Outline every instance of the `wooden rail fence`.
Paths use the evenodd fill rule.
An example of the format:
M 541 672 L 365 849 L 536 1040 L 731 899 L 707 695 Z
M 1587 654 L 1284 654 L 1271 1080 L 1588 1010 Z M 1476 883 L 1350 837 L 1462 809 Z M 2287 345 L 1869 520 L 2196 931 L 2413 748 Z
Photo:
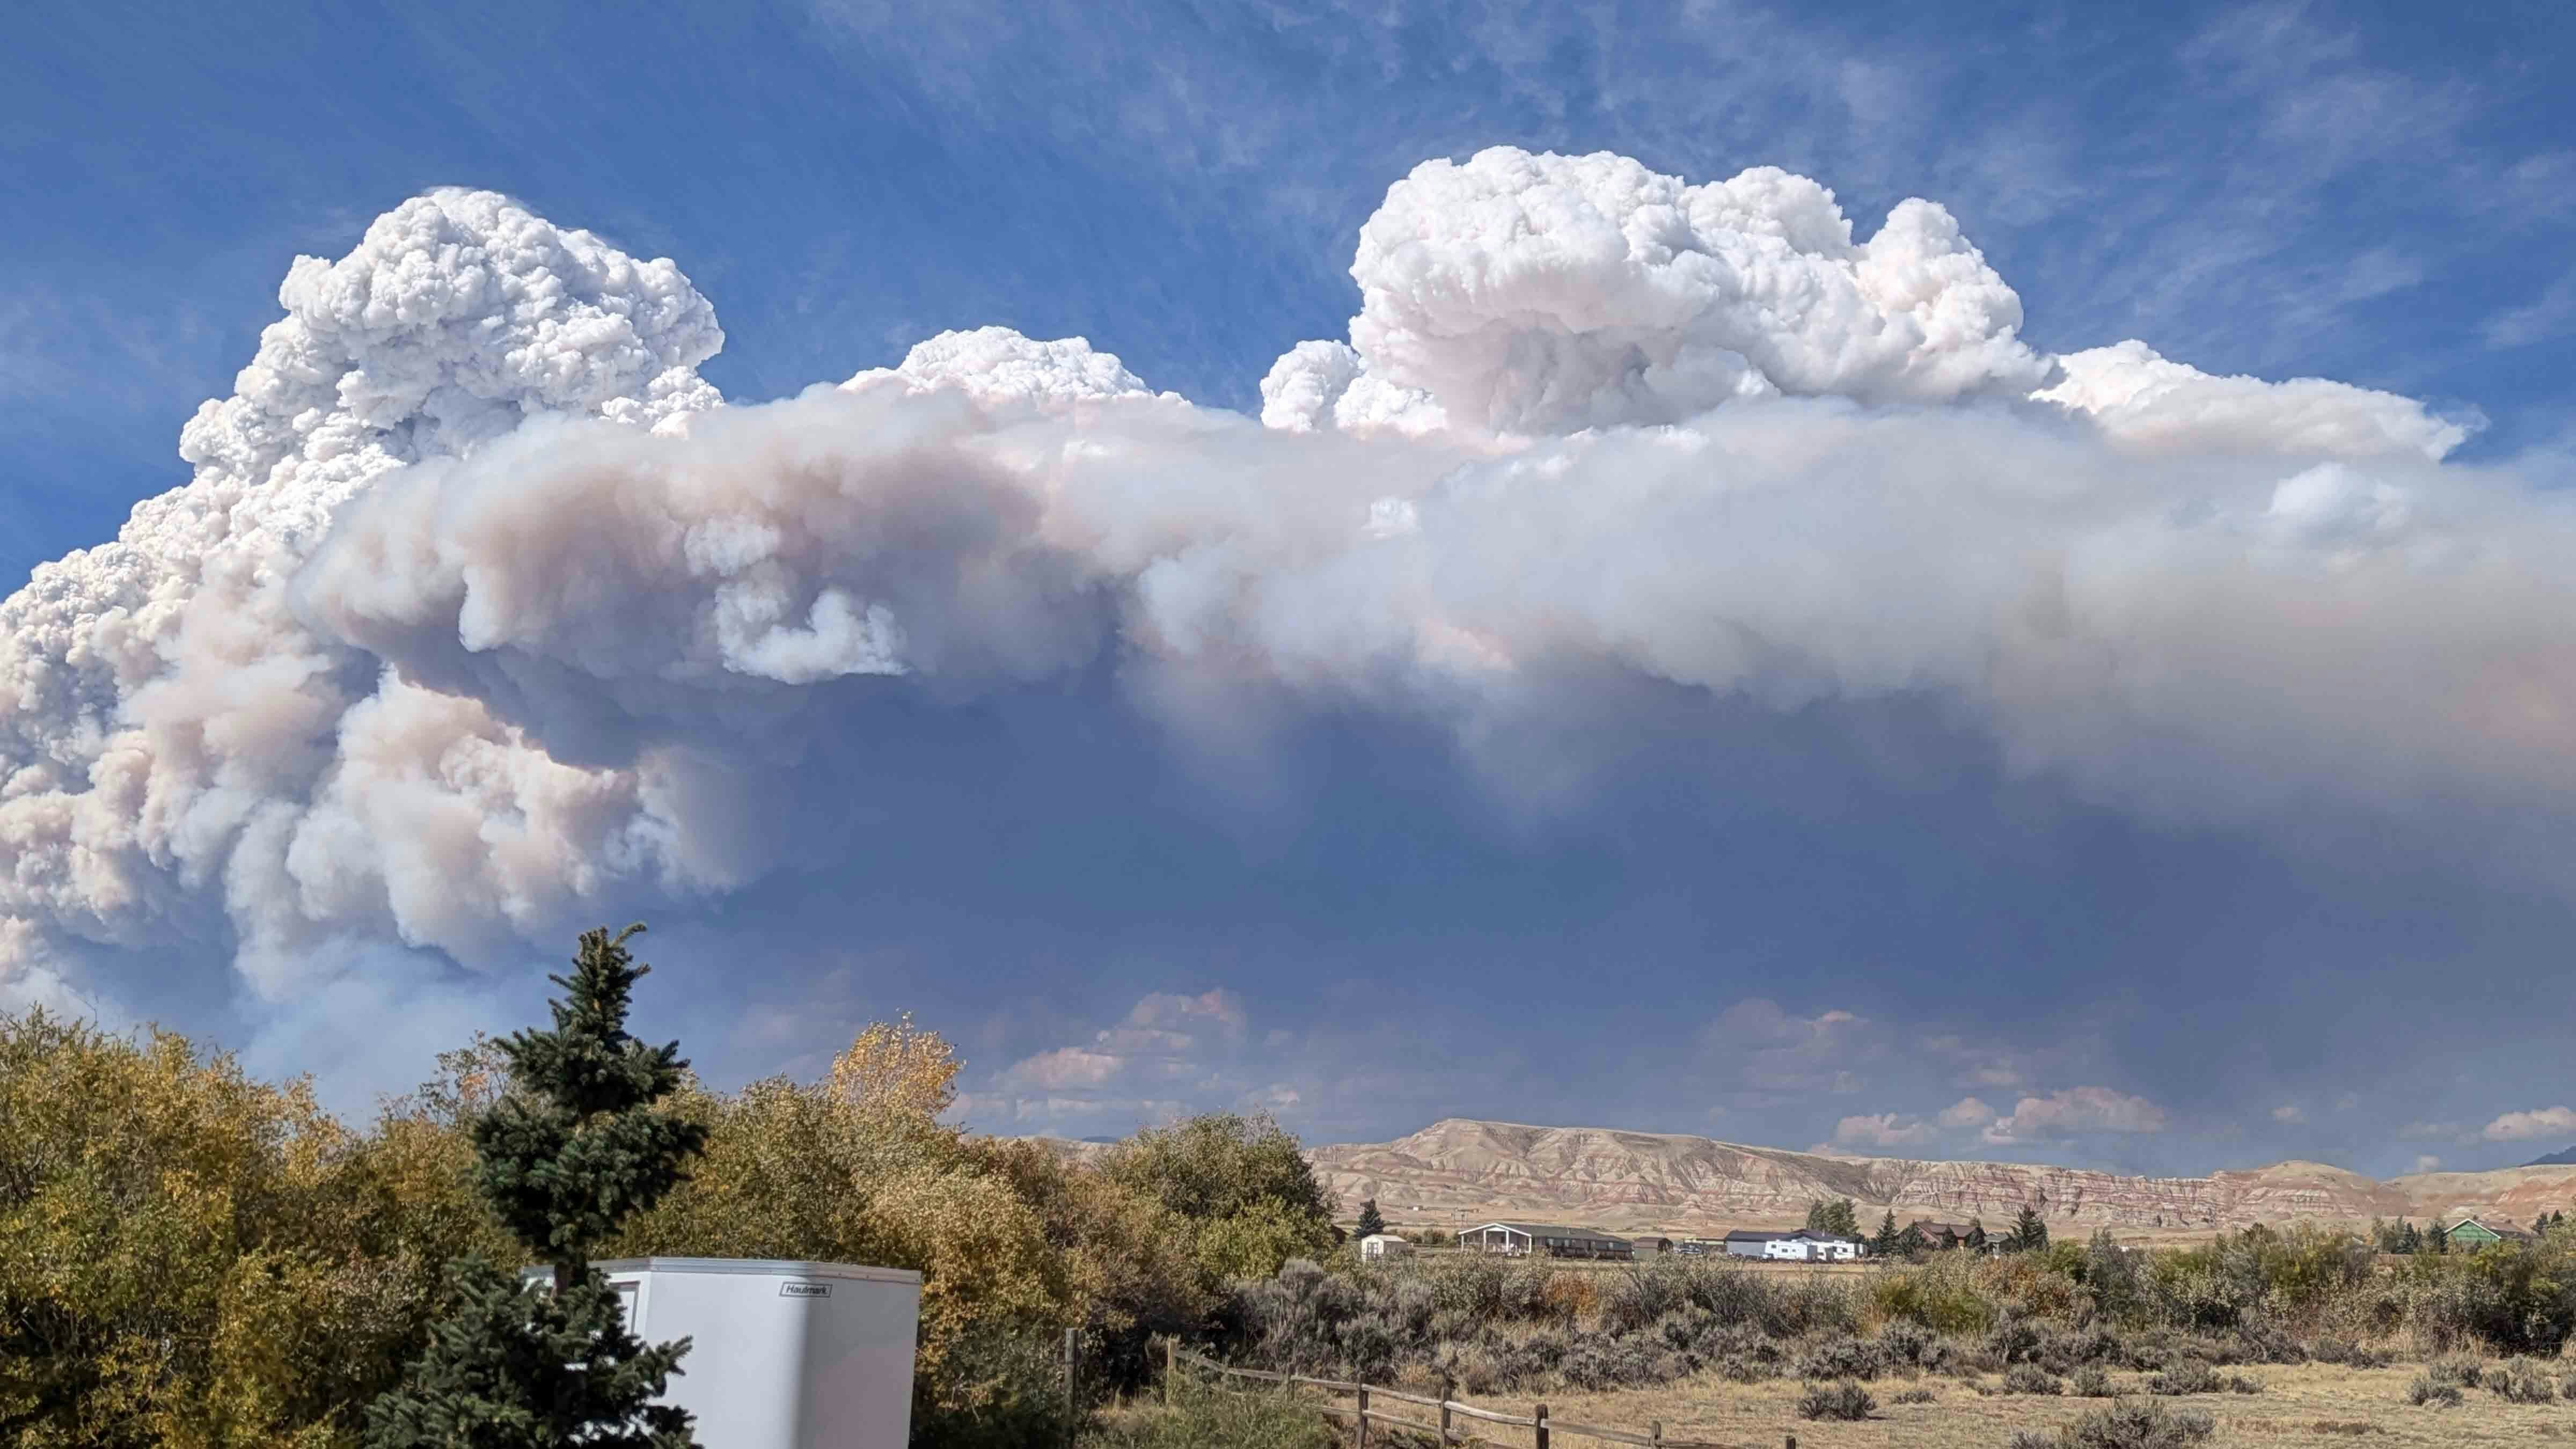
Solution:
M 1164 1340 L 1166 1397 L 1182 1365 L 1221 1375 L 1295 1388 L 1306 1387 L 1355 1398 L 1352 1408 L 1330 1403 L 1317 1406 L 1321 1413 L 1355 1422 L 1358 1449 L 1368 1449 L 1371 1424 L 1435 1435 L 1442 1446 L 1474 1442 L 1455 1422 L 1460 1419 L 1531 1430 L 1535 1449 L 1552 1449 L 1557 1435 L 1656 1449 L 1742 1449 L 1731 1444 L 1666 1438 L 1660 1421 L 1653 1422 L 1645 1433 L 1582 1424 L 1553 1418 L 1546 1404 L 1537 1402 L 1528 1416 L 1505 1413 L 1441 1397 L 1418 1395 L 1380 1386 L 1233 1367 L 1178 1348 L 1175 1340 Z M 1371 1405 L 1390 1402 L 1437 1411 L 1437 1421 L 1386 1412 Z M 1797 1449 L 1793 1435 L 1787 1439 L 1787 1449 Z

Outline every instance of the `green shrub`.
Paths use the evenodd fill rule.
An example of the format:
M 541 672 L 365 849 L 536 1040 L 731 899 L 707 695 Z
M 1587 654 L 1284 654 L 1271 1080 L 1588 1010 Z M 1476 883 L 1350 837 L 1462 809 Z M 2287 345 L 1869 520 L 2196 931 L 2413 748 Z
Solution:
M 2064 1387 L 2060 1379 L 2034 1364 L 2025 1363 L 2015 1365 L 2006 1371 L 2002 1380 L 2005 1393 L 2044 1396 L 2057 1396 L 2063 1393 Z
M 2215 1432 L 2215 1421 L 2206 1413 L 2179 1411 L 2153 1400 L 2123 1399 L 2089 1413 L 2058 1432 L 2057 1449 L 2178 1449 L 2209 1440 Z
M 1810 1349 L 1799 1365 L 1799 1377 L 1820 1380 L 1845 1379 L 1874 1380 L 1881 1371 L 1884 1360 L 1876 1344 L 1850 1335 L 1836 1335 L 1820 1341 Z
M 1797 1413 L 1808 1420 L 1840 1420 L 1857 1421 L 1867 1419 L 1877 1406 L 1871 1394 L 1854 1380 L 1844 1380 L 1836 1383 L 1811 1385 L 1796 1403 Z
M 2478 1360 L 2464 1355 L 2450 1355 L 2427 1362 L 2426 1373 L 2434 1383 L 2469 1389 L 2480 1388 L 2484 1377 L 2484 1367 Z
M 1172 1407 L 1146 1406 L 1113 1417 L 1078 1438 L 1080 1449 L 1311 1449 L 1332 1449 L 1341 1441 L 1312 1402 L 1290 1394 L 1223 1392 L 1194 1385 L 1177 1391 Z M 1030 1445 L 1062 1443 L 1058 1437 L 1033 1437 L 1013 1442 Z
M 2316 1340 L 2308 1346 L 2308 1352 L 2315 1362 L 2347 1366 L 2360 1369 L 2383 1368 L 2393 1361 L 2393 1355 L 2387 1351 L 2337 1337 L 2327 1337 Z
M 2026 1357 L 2052 1373 L 2063 1375 L 2081 1365 L 2119 1361 L 2127 1355 L 2119 1336 L 2105 1327 L 2096 1326 L 2087 1329 L 2054 1331 L 2042 1334 L 2036 1346 L 2028 1351 Z
M 1264 1114 L 1211 1113 L 1163 1127 L 1146 1128 L 1118 1145 L 1099 1166 L 1106 1179 L 1158 1203 L 1173 1216 L 1211 1281 L 1274 1275 L 1289 1258 L 1322 1256 L 1336 1244 L 1331 1205 L 1303 1155 L 1299 1141 Z
M 2418 1335 L 2437 1346 L 2484 1344 L 2506 1352 L 2555 1358 L 2576 1328 L 2576 1269 L 2564 1240 L 2555 1240 L 2538 1245 L 2500 1244 L 2473 1253 L 2417 1256 L 2409 1260 L 2407 1272 L 2414 1295 L 2412 1314 Z
M 1998 1305 L 1980 1285 L 1974 1254 L 1955 1252 L 1936 1255 L 1927 1263 L 1884 1274 L 1873 1281 L 1871 1292 L 1875 1308 L 1887 1319 L 1907 1321 L 1938 1334 L 1973 1335 L 1986 1333 L 1998 1316 Z
M 2540 1372 L 2538 1365 L 2527 1359 L 2517 1358 L 2490 1371 L 2484 1376 L 2486 1388 L 2508 1403 L 2541 1404 L 2553 1402 L 2556 1397 L 2554 1387 Z
M 1889 1366 L 1921 1367 L 1925 1357 L 1941 1348 L 1941 1341 L 1918 1325 L 1907 1321 L 1895 1320 L 1884 1325 L 1876 1341 L 1876 1351 L 1881 1362 Z
M 2457 1407 L 2463 1402 L 2463 1393 L 2457 1385 L 2437 1378 L 2430 1373 L 2421 1373 L 2412 1382 L 2407 1394 L 2407 1402 L 2418 1407 Z
M 2222 1392 L 2224 1385 L 2213 1365 L 2198 1359 L 2185 1359 L 2163 1371 L 2150 1375 L 2146 1382 L 2147 1392 L 2159 1396 L 2181 1396 Z
M 1891 1402 L 1897 1404 L 1930 1404 L 1938 1402 L 1938 1395 L 1928 1387 L 1917 1386 L 1898 1391 L 1891 1396 Z
M 2088 1364 L 2077 1369 L 2069 1381 L 2070 1391 L 2076 1396 L 2090 1398 L 2107 1398 L 2115 1396 L 2109 1373 L 2098 1364 Z
M 2007 1312 L 2000 1317 L 1985 1338 L 1984 1347 L 1987 1353 L 2005 1366 L 2028 1360 L 2037 1352 L 2042 1339 L 2040 1327 L 2017 1313 Z

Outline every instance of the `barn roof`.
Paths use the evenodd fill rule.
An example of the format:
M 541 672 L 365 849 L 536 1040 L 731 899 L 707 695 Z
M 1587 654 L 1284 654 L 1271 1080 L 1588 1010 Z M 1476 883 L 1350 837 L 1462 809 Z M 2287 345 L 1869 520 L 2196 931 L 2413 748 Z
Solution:
M 1535 1223 L 1497 1221 L 1460 1231 L 1472 1233 L 1494 1228 L 1504 1228 L 1533 1238 L 1570 1238 L 1621 1244 L 1628 1240 L 1594 1229 Z
M 2472 1215 L 2453 1225 L 2452 1231 L 2463 1225 L 2472 1224 L 2500 1238 L 2517 1241 L 2538 1242 L 2538 1235 L 2504 1220 L 2491 1221 L 2481 1216 Z

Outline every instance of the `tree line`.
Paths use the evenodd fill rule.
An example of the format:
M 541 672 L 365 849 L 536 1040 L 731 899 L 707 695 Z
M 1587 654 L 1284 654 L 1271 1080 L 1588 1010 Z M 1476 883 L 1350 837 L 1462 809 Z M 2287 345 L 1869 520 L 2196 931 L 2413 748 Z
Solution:
M 2050 1245 L 2049 1229 L 2034 1206 L 2024 1204 L 2011 1230 L 2000 1240 L 1990 1240 L 1981 1218 L 1973 1217 L 1960 1245 L 1981 1252 L 1991 1245 L 2006 1253 L 2044 1252 Z M 1879 1257 L 1918 1257 L 1939 1247 L 1927 1239 L 1917 1224 L 1910 1223 L 1899 1229 L 1891 1206 L 1884 1214 L 1877 1230 L 1866 1238 L 1871 1255 Z M 1849 1238 L 1861 1238 L 1857 1206 L 1853 1198 L 1811 1200 L 1806 1213 L 1806 1230 Z
M 633 932 L 584 934 L 545 1026 L 448 1052 L 436 1079 L 354 1128 L 321 1111 L 306 1082 L 268 1083 L 169 1031 L 122 1036 L 40 1011 L 0 1018 L 0 1442 L 40 1449 L 78 1446 L 332 1449 L 585 1444 L 682 1449 L 696 1430 L 657 1397 L 688 1364 L 688 1344 L 637 1341 L 593 1263 L 608 1257 L 671 1255 L 863 1262 L 923 1273 L 913 1442 L 934 1447 L 1051 1443 L 1065 1426 L 1052 1356 L 1068 1328 L 1082 1335 L 1095 1393 L 1141 1378 L 1150 1334 L 1205 1332 L 1234 1282 L 1334 1248 L 1330 1207 L 1294 1138 L 1263 1117 L 1216 1113 L 1137 1133 L 1087 1169 L 1042 1142 L 980 1138 L 946 1121 L 960 1064 L 948 1042 L 903 1020 L 867 1027 L 818 1082 L 776 1078 L 719 1093 L 692 1076 L 676 1044 L 646 1045 L 626 1030 L 633 989 L 649 969 L 631 956 Z

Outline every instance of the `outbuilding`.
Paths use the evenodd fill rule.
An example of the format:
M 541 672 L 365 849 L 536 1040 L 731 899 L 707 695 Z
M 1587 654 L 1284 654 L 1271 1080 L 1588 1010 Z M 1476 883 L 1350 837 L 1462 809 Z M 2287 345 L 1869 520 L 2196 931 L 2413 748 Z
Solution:
M 1773 1259 L 1803 1259 L 1806 1255 L 1805 1242 L 1794 1232 L 1738 1229 L 1729 1232 L 1723 1241 L 1726 1254 L 1735 1257 Z
M 1382 1260 L 1410 1256 L 1415 1250 L 1415 1244 L 1398 1234 L 1380 1233 L 1364 1236 L 1358 1240 L 1359 1257 L 1364 1261 Z
M 1799 1229 L 1785 1231 L 1737 1230 L 1729 1233 L 1724 1241 L 1729 1256 L 1781 1261 L 1851 1261 L 1866 1255 L 1866 1246 L 1860 1239 Z
M 1629 1241 L 1595 1230 L 1550 1224 L 1494 1222 L 1459 1232 L 1459 1247 L 1507 1256 L 1541 1255 L 1559 1257 L 1625 1259 L 1634 1256 Z
M 909 1270 L 797 1261 L 654 1257 L 593 1262 L 622 1300 L 630 1330 L 648 1343 L 688 1337 L 692 1344 L 661 1400 L 692 1412 L 701 1449 L 905 1449 L 909 1433 L 921 1276 Z M 549 1267 L 526 1269 L 523 1281 L 552 1281 Z
M 2473 1250 L 2504 1242 L 2533 1243 L 2538 1241 L 2538 1235 L 2502 1219 L 2489 1221 L 2472 1215 L 2447 1229 L 2441 1229 L 2437 1218 L 2434 1231 L 2445 1238 L 2448 1246 L 2454 1249 Z

